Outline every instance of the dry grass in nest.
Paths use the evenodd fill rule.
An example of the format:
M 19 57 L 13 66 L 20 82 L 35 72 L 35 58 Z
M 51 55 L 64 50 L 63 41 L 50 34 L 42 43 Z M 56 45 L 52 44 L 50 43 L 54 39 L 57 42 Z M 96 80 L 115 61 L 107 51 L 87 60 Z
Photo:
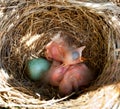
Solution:
M 34 0 L 30 1 L 24 1 L 18 2 L 20 1 L 11 1 L 11 5 L 9 2 L 4 10 L 6 14 L 3 19 L 0 23 L 1 27 L 0 28 L 1 33 L 0 34 L 1 41 L 0 42 L 1 72 L 0 77 L 1 77 L 0 84 L 0 105 L 7 107 L 7 106 L 12 107 L 17 106 L 37 108 L 38 107 L 52 108 L 51 105 L 54 104 L 53 108 L 67 107 L 76 108 L 77 106 L 81 108 L 91 109 L 95 107 L 99 109 L 109 107 L 108 105 L 112 102 L 111 107 L 115 104 L 119 104 L 119 95 L 120 67 L 119 54 L 120 48 L 119 41 L 120 43 L 119 31 L 120 27 L 117 25 L 119 22 L 115 24 L 115 22 L 111 21 L 109 14 L 112 14 L 107 11 L 102 9 L 101 13 L 98 13 L 96 9 L 86 7 L 79 4 L 70 3 L 66 2 L 56 2 L 58 1 L 50 2 L 46 2 Z M 67 101 L 62 101 L 67 98 L 60 98 L 57 89 L 47 85 L 42 85 L 33 82 L 28 79 L 24 74 L 24 66 L 27 60 L 33 57 L 44 57 L 44 48 L 58 30 L 63 32 L 63 38 L 65 34 L 69 37 L 68 42 L 73 45 L 77 47 L 84 45 L 86 46 L 86 48 L 83 53 L 83 54 L 87 59 L 86 63 L 95 71 L 96 75 L 96 80 L 88 87 L 84 90 L 78 92 L 76 99 L 70 99 Z M 15 10 L 11 11 L 11 15 L 7 15 L 11 9 L 6 7 L 14 6 Z M 96 106 L 97 103 L 101 104 L 96 107 Z M 58 97 L 59 99 L 54 99 Z M 111 101 L 107 100 L 111 99 Z

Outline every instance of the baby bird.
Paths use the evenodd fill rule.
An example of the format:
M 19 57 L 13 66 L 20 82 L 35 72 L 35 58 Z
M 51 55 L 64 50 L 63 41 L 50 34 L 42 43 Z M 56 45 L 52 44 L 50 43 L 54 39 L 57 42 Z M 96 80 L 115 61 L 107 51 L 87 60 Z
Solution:
M 84 61 L 85 58 L 82 57 L 82 52 L 85 48 L 85 46 L 79 47 L 80 48 L 75 48 L 68 46 L 67 41 L 66 43 L 62 37 L 60 37 L 61 32 L 60 34 L 60 31 L 52 40 L 51 42 L 47 44 L 46 49 L 46 50 L 45 54 L 48 60 L 54 60 L 62 62 L 64 66 L 65 64 L 65 66 L 67 65 L 71 65 L 79 63 Z
M 47 44 L 45 48 L 46 48 L 46 50 L 45 54 L 47 59 L 50 60 L 54 60 L 62 62 L 64 58 L 64 56 L 66 51 L 67 43 L 65 43 L 65 42 L 60 36 L 61 33 L 59 31 L 58 34 L 57 34 L 53 37 L 51 42 Z
M 69 68 L 65 74 L 64 77 L 60 83 L 59 88 L 60 94 L 65 95 L 71 94 L 73 90 L 74 91 L 78 90 L 80 86 L 84 86 L 89 84 L 93 79 L 93 75 L 91 71 L 84 63 L 79 63 L 81 64 L 76 64 L 69 67 Z
M 82 52 L 85 48 L 85 46 L 83 46 L 78 48 L 73 48 L 66 50 L 63 62 L 64 65 L 72 65 L 80 63 L 84 61 L 86 59 L 82 57 Z
M 53 61 L 53 63 L 50 69 L 47 74 L 47 79 L 50 85 L 51 84 L 53 86 L 59 86 L 60 83 L 63 78 L 65 73 L 67 70 L 69 66 L 65 66 L 65 67 L 60 64 L 62 63 L 55 61 Z

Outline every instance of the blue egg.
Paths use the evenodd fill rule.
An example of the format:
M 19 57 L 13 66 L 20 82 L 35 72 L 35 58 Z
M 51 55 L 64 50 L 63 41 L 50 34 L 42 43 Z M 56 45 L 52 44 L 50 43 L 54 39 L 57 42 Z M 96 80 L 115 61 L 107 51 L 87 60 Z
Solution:
M 37 59 L 32 59 L 28 61 L 27 66 L 28 74 L 31 80 L 37 81 L 38 80 L 42 79 L 43 76 L 46 72 L 47 74 L 47 72 L 49 69 L 51 65 L 51 63 L 47 60 L 43 58 L 35 58 Z

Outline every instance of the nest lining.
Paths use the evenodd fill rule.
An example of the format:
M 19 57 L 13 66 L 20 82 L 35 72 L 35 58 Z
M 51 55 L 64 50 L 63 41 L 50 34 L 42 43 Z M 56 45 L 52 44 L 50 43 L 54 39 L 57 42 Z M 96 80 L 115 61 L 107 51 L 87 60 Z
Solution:
M 24 4 L 24 8 L 22 7 L 17 10 L 13 15 L 9 17 L 9 21 L 4 21 L 4 26 L 2 23 L 3 30 L 2 28 L 1 41 L 1 67 L 6 71 L 9 76 L 6 81 L 12 88 L 12 90 L 22 95 L 22 98 L 19 94 L 13 95 L 7 95 L 9 96 L 13 96 L 7 99 L 1 93 L 2 100 L 7 102 L 5 103 L 12 102 L 18 104 L 32 104 L 36 105 L 37 104 L 41 105 L 43 101 L 41 100 L 50 99 L 56 97 L 58 98 L 57 90 L 50 86 L 45 86 L 35 85 L 35 83 L 30 81 L 29 79 L 24 76 L 24 65 L 27 60 L 32 57 L 44 57 L 44 48 L 54 35 L 56 33 L 59 31 L 64 31 L 62 32 L 70 38 L 69 43 L 73 42 L 74 45 L 78 47 L 86 44 L 86 49 L 83 54 L 88 60 L 86 63 L 93 69 L 98 77 L 95 82 L 92 83 L 84 92 L 89 94 L 93 96 L 90 91 L 95 90 L 101 85 L 110 84 L 117 80 L 115 75 L 112 73 L 118 74 L 119 70 L 118 68 L 119 64 L 114 62 L 114 56 L 112 55 L 113 51 L 113 44 L 109 40 L 116 34 L 113 28 L 111 28 L 109 24 L 105 21 L 105 17 L 94 12 L 87 8 L 83 7 L 75 7 L 74 5 L 67 3 L 54 2 L 50 3 L 46 3 L 42 5 L 39 5 L 35 2 L 32 2 Z M 21 103 L 21 99 L 23 99 L 23 98 L 28 100 Z M 20 99 L 18 100 L 15 99 L 14 96 L 18 96 Z M 37 98 L 34 103 L 31 101 Z M 84 98 L 84 96 L 79 96 L 79 98 Z M 117 66 L 114 68 L 110 66 Z M 35 94 L 37 92 L 39 96 Z M 89 97 L 89 99 L 91 98 L 93 97 Z M 80 101 L 83 102 L 83 100 Z

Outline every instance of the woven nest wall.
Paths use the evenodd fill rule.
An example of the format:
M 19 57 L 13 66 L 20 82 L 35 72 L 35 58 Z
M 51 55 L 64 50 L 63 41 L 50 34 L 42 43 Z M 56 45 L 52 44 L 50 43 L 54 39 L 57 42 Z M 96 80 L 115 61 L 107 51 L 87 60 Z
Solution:
M 102 9 L 88 8 L 82 1 L 82 5 L 77 3 L 51 1 L 44 2 L 34 1 L 12 1 L 5 5 L 7 7 L 2 10 L 6 13 L 5 14 L 0 23 L 0 61 L 1 59 L 0 65 L 1 69 L 0 70 L 0 105 L 4 107 L 17 107 L 46 108 L 76 108 L 76 107 L 88 109 L 92 109 L 95 107 L 99 109 L 104 108 L 104 109 L 119 106 L 119 96 L 120 68 L 120 62 L 119 58 L 120 56 L 119 51 L 120 51 L 119 20 L 116 14 L 114 20 L 111 19 L 114 15 L 111 10 Z M 84 57 L 87 59 L 86 64 L 92 68 L 95 73 L 96 77 L 94 81 L 87 87 L 83 90 L 78 91 L 76 94 L 74 92 L 72 95 L 62 98 L 59 96 L 58 89 L 48 85 L 41 85 L 37 83 L 30 81 L 24 74 L 24 68 L 26 61 L 32 57 L 44 57 L 45 46 L 50 42 L 52 37 L 61 30 L 64 38 L 65 35 L 69 36 L 68 41 L 69 43 L 77 47 L 84 45 L 87 46 L 83 53 Z M 14 10 L 11 10 L 11 7 L 14 7 Z M 115 9 L 119 10 L 119 7 L 115 8 Z M 115 11 L 116 13 L 119 11 Z

